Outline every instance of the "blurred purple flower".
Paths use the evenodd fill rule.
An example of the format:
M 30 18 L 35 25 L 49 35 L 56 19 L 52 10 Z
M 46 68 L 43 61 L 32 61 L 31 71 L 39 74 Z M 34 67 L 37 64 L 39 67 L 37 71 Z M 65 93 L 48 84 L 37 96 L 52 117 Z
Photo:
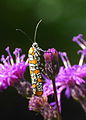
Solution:
M 0 90 L 6 89 L 8 86 L 12 86 L 19 81 L 24 78 L 24 74 L 27 66 L 28 66 L 28 59 L 25 61 L 24 62 L 25 55 L 20 55 L 21 51 L 21 49 L 20 48 L 16 48 L 14 52 L 13 53 L 15 56 L 15 62 L 13 59 L 10 52 L 9 47 L 7 47 L 6 50 L 8 54 L 8 55 L 5 59 L 4 55 L 2 55 L 1 60 L 2 63 L 0 63 Z

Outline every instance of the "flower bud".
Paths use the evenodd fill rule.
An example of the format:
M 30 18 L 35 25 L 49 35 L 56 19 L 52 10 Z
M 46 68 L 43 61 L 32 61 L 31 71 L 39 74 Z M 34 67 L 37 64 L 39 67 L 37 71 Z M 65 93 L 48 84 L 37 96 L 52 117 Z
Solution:
M 47 52 L 44 53 L 45 65 L 45 71 L 46 73 L 48 78 L 51 79 L 55 79 L 55 78 L 57 74 L 59 69 L 58 64 L 58 52 L 53 48 L 49 49 L 48 48 Z

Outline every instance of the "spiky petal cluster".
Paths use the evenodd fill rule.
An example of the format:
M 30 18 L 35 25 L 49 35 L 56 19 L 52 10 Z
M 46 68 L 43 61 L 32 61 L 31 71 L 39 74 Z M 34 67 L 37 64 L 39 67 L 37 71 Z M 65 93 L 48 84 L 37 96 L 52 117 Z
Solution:
M 56 109 L 55 109 L 49 105 L 48 101 L 47 96 L 42 96 L 40 97 L 36 96 L 32 96 L 32 97 L 29 102 L 29 110 L 33 110 L 34 111 L 42 113 L 41 114 L 44 118 L 44 120 L 52 120 L 58 117 L 58 115 Z
M 21 49 L 20 48 L 16 48 L 14 52 L 13 53 L 15 56 L 15 62 L 13 59 L 10 52 L 9 47 L 7 47 L 6 50 L 8 54 L 8 55 L 5 59 L 4 55 L 2 55 L 1 60 L 2 63 L 0 63 L 0 90 L 6 89 L 8 86 L 12 86 L 19 81 L 19 80 L 24 78 L 24 74 L 27 66 L 28 66 L 28 60 L 24 61 L 25 55 L 21 55 L 20 57 Z
M 61 67 L 58 75 L 56 79 L 56 80 L 58 84 L 59 89 L 58 90 L 59 104 L 60 106 L 60 99 L 62 91 L 65 89 L 65 94 L 69 99 L 70 95 L 71 97 L 73 92 L 72 93 L 73 89 L 75 93 L 79 95 L 76 96 L 80 96 L 79 92 L 78 91 L 77 93 L 75 88 L 78 87 L 79 89 L 83 88 L 82 85 L 82 84 L 86 84 L 86 80 L 85 82 L 84 78 L 86 75 L 86 71 L 84 71 L 85 66 L 75 65 L 71 66 L 71 65 L 66 54 L 67 53 L 60 53 L 62 52 L 59 53 L 63 62 L 65 66 L 66 67 Z

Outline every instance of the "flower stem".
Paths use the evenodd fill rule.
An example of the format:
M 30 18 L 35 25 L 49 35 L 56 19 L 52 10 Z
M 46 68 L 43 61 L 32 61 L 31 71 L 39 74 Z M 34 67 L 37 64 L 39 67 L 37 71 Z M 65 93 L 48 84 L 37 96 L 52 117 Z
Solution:
M 55 79 L 52 79 L 53 88 L 54 92 L 54 97 L 56 104 L 57 108 L 57 112 L 58 116 L 57 115 L 57 120 L 61 120 L 61 116 L 59 110 L 58 101 L 56 88 L 55 81 Z

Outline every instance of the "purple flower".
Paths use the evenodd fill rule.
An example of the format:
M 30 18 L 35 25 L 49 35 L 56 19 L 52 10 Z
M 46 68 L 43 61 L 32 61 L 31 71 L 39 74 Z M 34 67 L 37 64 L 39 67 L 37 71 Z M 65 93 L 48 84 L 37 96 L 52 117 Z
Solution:
M 21 49 L 20 48 L 16 48 L 14 52 L 13 53 L 15 57 L 15 62 L 13 59 L 10 52 L 9 47 L 7 47 L 6 50 L 8 54 L 8 55 L 5 59 L 4 55 L 2 55 L 1 60 L 2 63 L 0 63 L 0 90 L 6 89 L 8 86 L 15 86 L 13 85 L 19 81 L 24 78 L 24 74 L 27 66 L 28 66 L 28 59 L 25 61 L 24 62 L 25 55 L 20 55 L 21 51 Z
M 38 96 L 33 96 L 30 98 L 30 101 L 29 101 L 29 110 L 33 110 L 33 111 L 40 112 L 41 114 L 44 117 L 44 120 L 52 120 L 56 118 L 58 118 L 58 120 L 60 119 L 58 118 L 60 116 L 57 114 L 57 110 L 50 106 L 48 102 L 48 99 L 47 96 L 41 96 L 41 97 L 38 97 Z M 57 120 L 57 119 L 56 120 Z

